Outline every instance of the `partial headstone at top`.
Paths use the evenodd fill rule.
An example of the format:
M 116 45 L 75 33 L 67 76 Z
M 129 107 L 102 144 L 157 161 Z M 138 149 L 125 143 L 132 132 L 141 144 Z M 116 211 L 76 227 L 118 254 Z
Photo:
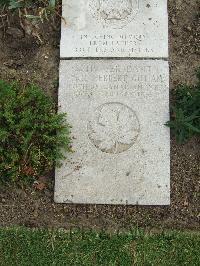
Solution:
M 117 57 L 164 58 L 168 58 L 168 25 L 167 0 L 63 0 L 63 15 L 61 37 L 61 58 L 78 57 Z

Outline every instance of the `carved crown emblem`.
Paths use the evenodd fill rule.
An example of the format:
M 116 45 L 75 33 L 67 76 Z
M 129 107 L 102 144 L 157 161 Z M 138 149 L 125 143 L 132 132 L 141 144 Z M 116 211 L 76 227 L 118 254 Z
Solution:
M 132 12 L 132 1 L 130 0 L 99 0 L 99 11 L 103 19 L 108 20 L 119 20 L 124 19 L 129 16 Z
M 89 9 L 93 17 L 105 27 L 111 27 L 109 28 L 119 29 L 124 27 L 132 21 L 138 12 L 139 8 L 139 4 L 140 0 L 89 0 Z

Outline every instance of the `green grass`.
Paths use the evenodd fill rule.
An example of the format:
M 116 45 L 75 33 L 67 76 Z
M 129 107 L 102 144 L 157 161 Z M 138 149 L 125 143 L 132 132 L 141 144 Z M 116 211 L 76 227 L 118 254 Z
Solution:
M 58 266 L 65 265 L 100 265 L 104 266 L 109 265 L 118 265 L 122 266 L 137 265 L 177 265 L 200 265 L 200 238 L 199 234 L 178 232 L 171 232 L 155 234 L 146 234 L 143 232 L 135 230 L 134 232 L 127 234 L 118 234 L 99 233 L 92 231 L 80 231 L 72 232 L 61 230 L 49 230 L 18 228 L 0 228 L 0 265 L 17 265 L 19 266 L 24 265 L 31 266 L 39 265 L 43 266 L 47 265 L 49 266 L 54 265 Z

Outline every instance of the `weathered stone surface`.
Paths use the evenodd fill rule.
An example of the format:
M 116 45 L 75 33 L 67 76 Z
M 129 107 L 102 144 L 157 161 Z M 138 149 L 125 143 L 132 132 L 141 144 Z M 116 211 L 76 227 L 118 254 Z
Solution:
M 72 126 L 73 145 L 74 153 L 68 154 L 62 168 L 56 170 L 55 194 L 55 201 L 62 203 L 122 204 L 157 205 L 168 205 L 170 201 L 170 138 L 169 130 L 164 124 L 169 118 L 169 83 L 168 62 L 159 60 L 66 60 L 61 62 L 60 69 L 59 111 L 68 113 L 68 121 Z
M 128 57 L 153 58 L 151 57 L 161 58 L 168 57 L 168 27 L 167 0 L 63 0 L 63 16 L 65 20 L 62 21 L 61 41 L 61 58 L 74 57 Z

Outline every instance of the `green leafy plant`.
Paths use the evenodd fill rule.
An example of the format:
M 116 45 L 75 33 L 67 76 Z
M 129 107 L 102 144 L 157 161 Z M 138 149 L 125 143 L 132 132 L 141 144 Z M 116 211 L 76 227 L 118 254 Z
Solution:
M 198 81 L 196 86 L 192 86 L 182 85 L 177 88 L 174 93 L 174 97 L 175 101 L 174 105 L 172 107 L 172 117 L 171 121 L 167 122 L 166 125 L 170 127 L 175 135 L 178 143 L 184 143 L 189 140 L 192 136 L 200 134 L 200 68 L 197 73 Z
M 60 164 L 60 162 L 64 157 L 63 153 L 70 150 L 70 128 L 66 121 L 66 114 L 57 114 L 55 106 L 52 99 L 43 92 L 39 87 L 32 85 L 22 87 L 17 83 L 9 84 L 3 81 L 0 81 L 0 181 L 9 181 L 32 180 L 52 169 L 55 163 Z

